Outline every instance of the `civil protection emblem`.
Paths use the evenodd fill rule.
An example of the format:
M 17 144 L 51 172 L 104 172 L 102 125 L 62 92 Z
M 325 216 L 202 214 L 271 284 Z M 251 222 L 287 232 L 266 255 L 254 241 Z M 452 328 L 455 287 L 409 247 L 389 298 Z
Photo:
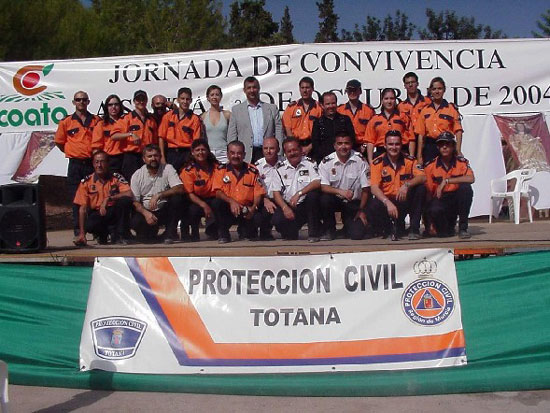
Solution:
M 440 324 L 450 317 L 455 307 L 455 300 L 451 289 L 444 283 L 440 280 L 433 278 L 420 279 L 414 281 L 406 288 L 402 296 L 402 307 L 405 314 L 413 323 L 424 326 L 434 326 Z
M 146 323 L 136 319 L 127 317 L 107 317 L 91 321 L 92 336 L 95 354 L 101 358 L 109 360 L 118 360 L 127 359 L 133 357 L 136 353 L 147 327 Z

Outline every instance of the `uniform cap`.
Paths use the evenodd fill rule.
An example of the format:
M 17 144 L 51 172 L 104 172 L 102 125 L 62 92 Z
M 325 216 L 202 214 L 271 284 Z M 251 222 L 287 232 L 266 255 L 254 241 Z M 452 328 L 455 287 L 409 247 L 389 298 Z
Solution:
M 447 142 L 451 142 L 456 144 L 456 140 L 454 134 L 450 132 L 446 131 L 441 133 L 436 140 L 436 143 Z
M 361 84 L 359 80 L 355 79 L 351 79 L 353 80 L 349 80 L 346 85 L 346 89 L 359 89 L 361 88 Z
M 138 91 L 134 92 L 133 98 L 134 100 L 138 98 L 139 97 L 143 97 L 147 98 L 147 93 L 143 90 L 136 90 Z

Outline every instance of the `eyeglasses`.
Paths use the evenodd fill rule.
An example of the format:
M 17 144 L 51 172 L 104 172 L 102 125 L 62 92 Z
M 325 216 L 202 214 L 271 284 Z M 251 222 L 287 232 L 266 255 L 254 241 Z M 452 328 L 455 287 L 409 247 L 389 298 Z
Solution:
M 89 98 L 85 98 L 82 97 L 78 98 L 74 98 L 74 101 L 77 102 L 88 102 L 89 100 Z
M 404 82 L 405 85 L 412 85 L 418 83 L 417 81 L 407 81 L 409 82 Z
M 108 103 L 107 106 L 110 107 L 116 106 L 120 106 L 120 103 L 116 102 L 118 103 Z

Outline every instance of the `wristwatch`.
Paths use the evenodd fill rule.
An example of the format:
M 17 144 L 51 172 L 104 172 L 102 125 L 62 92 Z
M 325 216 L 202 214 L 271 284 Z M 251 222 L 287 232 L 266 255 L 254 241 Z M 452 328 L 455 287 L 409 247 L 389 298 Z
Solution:
M 303 195 L 303 191 L 301 190 L 299 190 L 298 193 L 299 196 L 302 196 Z

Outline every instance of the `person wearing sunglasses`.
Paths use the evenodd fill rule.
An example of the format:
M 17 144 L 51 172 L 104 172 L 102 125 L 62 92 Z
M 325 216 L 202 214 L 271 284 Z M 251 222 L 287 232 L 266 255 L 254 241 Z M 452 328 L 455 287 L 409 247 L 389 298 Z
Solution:
M 90 102 L 88 95 L 85 91 L 79 91 L 75 93 L 72 103 L 75 107 L 75 112 L 60 121 L 55 136 L 54 141 L 56 145 L 65 155 L 69 160 L 67 175 L 66 186 L 70 199 L 73 200 L 81 180 L 94 172 L 91 159 L 92 153 L 92 137 L 94 128 L 101 119 L 88 111 L 88 106 Z M 79 225 L 79 206 L 73 203 L 72 207 L 73 229 L 75 239 L 80 234 Z

